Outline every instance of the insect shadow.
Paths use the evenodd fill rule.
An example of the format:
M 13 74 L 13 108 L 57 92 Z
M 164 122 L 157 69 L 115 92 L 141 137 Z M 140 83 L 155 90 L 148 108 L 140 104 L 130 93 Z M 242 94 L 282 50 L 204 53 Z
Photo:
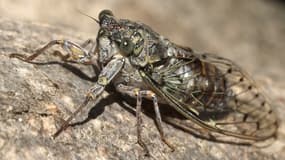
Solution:
M 174 127 L 175 128 L 183 131 L 190 134 L 195 137 L 213 142 L 228 144 L 234 145 L 249 146 L 252 144 L 248 142 L 237 142 L 230 140 L 225 140 L 216 138 L 210 134 L 204 134 L 201 128 L 194 127 L 189 124 L 185 123 L 186 118 L 180 114 L 175 110 L 171 107 L 169 105 L 161 104 L 161 108 L 164 109 L 160 111 L 162 116 L 162 120 L 166 123 Z M 135 108 L 136 104 L 136 100 L 130 97 L 126 96 L 122 97 L 120 93 L 115 92 L 115 88 L 112 85 L 106 86 L 106 91 L 110 93 L 107 97 L 102 99 L 88 111 L 88 115 L 85 119 L 69 124 L 70 127 L 74 127 L 79 125 L 83 125 L 93 119 L 95 119 L 104 112 L 106 106 L 108 106 L 114 103 L 118 103 L 120 106 L 133 115 L 136 116 Z M 98 73 L 100 71 L 98 67 L 94 65 L 91 65 L 95 76 L 91 77 L 85 73 L 80 69 L 74 65 L 70 64 L 70 62 L 49 61 L 47 62 L 27 62 L 29 63 L 39 65 L 59 65 L 72 73 L 82 79 L 92 82 L 96 82 Z M 147 116 L 154 120 L 155 118 L 154 110 L 152 106 L 154 104 L 150 101 L 144 98 L 143 103 L 143 113 Z M 207 119 L 207 115 L 203 115 L 203 118 Z M 155 125 L 157 126 L 156 122 L 154 121 Z
M 189 123 L 185 117 L 180 114 L 170 106 L 166 104 L 160 104 L 160 108 L 164 108 L 162 109 L 164 110 L 161 109 L 160 112 L 162 116 L 162 120 L 169 125 L 179 130 L 181 130 L 197 138 L 210 141 L 212 142 L 221 143 L 227 144 L 244 146 L 248 146 L 253 145 L 249 142 L 241 142 L 223 139 L 223 137 L 228 137 L 226 136 L 220 136 L 222 137 L 212 136 L 211 133 L 210 133 L 203 129 L 196 126 L 195 125 L 195 128 L 193 123 Z M 122 107 L 128 111 L 135 116 L 136 114 L 135 109 L 134 111 L 136 104 L 136 100 L 130 97 L 126 96 L 120 98 L 126 100 L 124 101 L 115 101 Z M 152 101 L 145 99 L 144 99 L 142 104 L 143 108 L 142 112 L 147 116 L 154 120 L 155 125 L 157 126 L 155 119 L 155 112 L 153 107 L 151 106 L 153 105 Z M 203 115 L 206 120 L 207 116 L 207 115 Z M 116 97 L 121 94 L 115 93 L 118 94 Z M 127 103 L 122 103 L 125 102 Z

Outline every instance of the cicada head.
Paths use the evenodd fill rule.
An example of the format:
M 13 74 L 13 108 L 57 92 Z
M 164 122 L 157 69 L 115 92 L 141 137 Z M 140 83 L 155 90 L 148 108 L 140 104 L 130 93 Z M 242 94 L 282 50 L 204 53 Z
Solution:
M 123 19 L 116 19 L 111 11 L 107 10 L 103 10 L 99 15 L 99 19 L 100 29 L 97 40 L 103 37 L 108 37 L 109 41 L 116 47 L 120 54 L 126 57 L 130 58 L 131 64 L 139 66 L 143 66 L 147 64 L 149 59 L 149 55 L 145 54 L 151 52 L 149 49 L 147 52 L 146 48 L 151 49 L 152 42 L 156 42 L 154 32 L 145 25 L 143 24 Z M 113 55 L 109 55 L 104 57 L 109 57 Z

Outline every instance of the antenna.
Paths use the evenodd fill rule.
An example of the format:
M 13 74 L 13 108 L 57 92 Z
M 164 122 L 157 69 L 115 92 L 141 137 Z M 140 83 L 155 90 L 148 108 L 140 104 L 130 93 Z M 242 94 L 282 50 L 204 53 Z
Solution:
M 90 18 L 95 21 L 99 24 L 100 24 L 100 21 L 95 18 L 91 16 L 86 14 L 87 13 L 84 13 L 78 9 L 76 9 L 76 11 L 85 16 Z

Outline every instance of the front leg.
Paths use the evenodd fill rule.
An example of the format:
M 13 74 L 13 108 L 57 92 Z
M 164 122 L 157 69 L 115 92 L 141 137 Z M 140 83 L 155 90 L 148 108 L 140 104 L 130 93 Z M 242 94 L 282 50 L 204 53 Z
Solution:
M 103 69 L 100 74 L 99 73 L 98 79 L 94 86 L 89 90 L 85 98 L 85 101 L 77 108 L 75 112 L 73 112 L 71 116 L 66 120 L 56 132 L 53 136 L 55 138 L 63 131 L 69 126 L 69 122 L 91 101 L 89 100 L 94 100 L 100 96 L 103 92 L 105 88 L 110 82 L 119 72 L 123 66 L 124 64 L 124 59 L 122 56 L 118 55 L 117 55 L 113 57 L 113 58 Z
M 141 136 L 142 128 L 141 123 L 142 125 L 141 111 L 142 99 L 143 97 L 149 99 L 153 101 L 154 108 L 155 112 L 155 119 L 159 133 L 160 133 L 161 140 L 173 151 L 174 151 L 174 148 L 168 141 L 165 137 L 164 131 L 163 130 L 161 117 L 159 109 L 157 97 L 155 93 L 150 90 L 142 90 L 139 88 L 138 88 L 131 86 L 127 86 L 122 84 L 118 84 L 117 86 L 116 84 L 116 90 L 124 94 L 126 94 L 132 97 L 137 99 L 136 111 L 137 123 L 137 136 L 139 145 L 141 145 L 144 149 L 146 153 L 146 155 L 150 155 L 147 147 L 143 141 Z
M 35 49 L 35 53 L 29 56 L 27 56 L 20 54 L 15 53 L 10 55 L 10 57 L 15 58 L 17 58 L 21 60 L 29 63 L 33 63 L 33 60 L 37 57 L 42 54 L 48 49 L 56 45 L 60 45 L 64 50 L 67 54 L 65 55 L 59 52 L 55 52 L 55 55 L 60 57 L 62 61 L 80 63 L 90 63 L 90 60 L 91 56 L 95 51 L 97 47 L 96 43 L 90 39 L 86 41 L 81 45 L 78 44 L 68 40 L 53 40 L 48 43 L 42 47 L 36 50 Z M 91 44 L 91 47 L 89 51 L 85 48 L 90 44 Z

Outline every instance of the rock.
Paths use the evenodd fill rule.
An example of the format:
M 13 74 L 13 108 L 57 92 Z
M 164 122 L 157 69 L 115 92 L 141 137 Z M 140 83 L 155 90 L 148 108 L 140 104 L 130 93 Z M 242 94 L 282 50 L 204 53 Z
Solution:
M 60 49 L 55 47 L 41 56 L 37 60 L 43 62 L 53 61 L 53 64 L 37 65 L 25 63 L 17 59 L 10 59 L 8 54 L 15 53 L 30 55 L 32 51 L 53 39 L 67 39 L 80 43 L 87 39 L 79 32 L 68 28 L 24 21 L 17 21 L 1 17 L 0 22 L 0 92 L 0 153 L 1 159 L 124 159 L 228 159 L 281 159 L 284 155 L 278 152 L 265 152 L 257 148 L 250 146 L 234 145 L 214 142 L 196 137 L 172 125 L 164 123 L 163 127 L 170 142 L 175 146 L 176 150 L 172 152 L 161 140 L 151 115 L 143 116 L 143 138 L 151 153 L 152 157 L 145 157 L 142 149 L 136 142 L 136 120 L 133 108 L 128 105 L 120 95 L 114 92 L 113 88 L 109 88 L 104 97 L 97 103 L 92 103 L 80 114 L 73 120 L 74 124 L 55 139 L 51 137 L 60 125 L 83 100 L 87 91 L 92 85 L 95 80 L 96 74 L 93 67 L 81 65 L 63 63 L 51 54 L 56 49 Z M 283 92 L 273 85 L 273 95 Z M 272 80 L 264 83 L 269 85 Z

